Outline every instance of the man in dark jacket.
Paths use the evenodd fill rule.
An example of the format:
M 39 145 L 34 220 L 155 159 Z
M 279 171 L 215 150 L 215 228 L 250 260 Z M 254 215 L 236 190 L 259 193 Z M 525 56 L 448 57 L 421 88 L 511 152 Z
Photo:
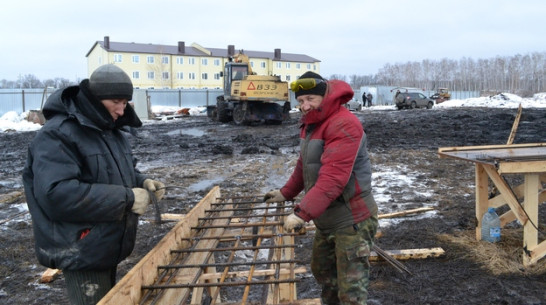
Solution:
M 366 146 L 366 135 L 358 118 L 343 106 L 353 97 L 354 93 L 348 83 L 337 80 L 326 80 L 316 73 L 306 72 L 296 81 L 291 84 L 303 115 L 300 136 L 300 155 L 293 173 L 282 189 L 269 192 L 264 197 L 266 202 L 280 202 L 286 200 L 293 200 L 301 191 L 305 191 L 305 195 L 284 222 L 284 229 L 288 231 L 299 228 L 312 219 L 316 227 L 311 263 L 312 274 L 322 287 L 321 299 L 324 304 L 366 304 L 369 275 L 369 263 L 368 259 L 378 225 L 377 206 L 372 193 L 371 178 L 371 165 Z
M 136 169 L 136 162 L 133 158 L 130 145 L 122 131 L 122 126 L 139 127 L 143 125 L 128 101 L 132 99 L 133 87 L 130 79 L 125 72 L 115 65 L 109 64 L 97 68 L 89 78 L 82 81 L 79 85 L 57 91 L 49 97 L 42 111 L 47 121 L 29 145 L 27 162 L 23 172 L 23 179 L 28 206 L 32 217 L 37 258 L 43 266 L 63 270 L 71 304 L 96 304 L 115 284 L 117 265 L 131 253 L 135 244 L 138 216 L 144 213 L 151 200 L 150 194 L 160 200 L 165 192 L 163 183 L 147 178 Z

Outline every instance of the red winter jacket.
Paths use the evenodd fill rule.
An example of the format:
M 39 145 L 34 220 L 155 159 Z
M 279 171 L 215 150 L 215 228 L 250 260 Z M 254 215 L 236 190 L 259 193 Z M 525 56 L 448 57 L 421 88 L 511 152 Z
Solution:
M 377 206 L 371 192 L 371 166 L 366 147 L 366 137 L 361 123 L 358 118 L 341 105 L 346 103 L 352 98 L 354 93 L 346 82 L 331 79 L 328 83 L 328 88 L 323 101 L 319 108 L 304 115 L 300 135 L 300 145 L 301 151 L 295 170 L 286 184 L 281 188 L 281 192 L 285 198 L 292 199 L 305 189 L 305 195 L 301 201 L 294 209 L 294 213 L 306 221 L 313 220 L 317 228 L 327 232 L 358 223 L 377 213 Z

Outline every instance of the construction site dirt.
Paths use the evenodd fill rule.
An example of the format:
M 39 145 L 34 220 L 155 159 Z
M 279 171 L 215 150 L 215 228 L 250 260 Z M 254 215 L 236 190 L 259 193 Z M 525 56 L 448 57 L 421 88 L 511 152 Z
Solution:
M 544 259 L 531 266 L 523 266 L 522 226 L 515 221 L 503 228 L 501 242 L 492 244 L 476 240 L 475 183 L 474 164 L 461 160 L 438 158 L 438 148 L 443 147 L 506 144 L 517 113 L 516 109 L 494 108 L 435 108 L 410 110 L 365 110 L 355 113 L 360 119 L 368 137 L 368 147 L 374 172 L 373 183 L 380 214 L 431 206 L 433 211 L 382 221 L 376 244 L 384 250 L 420 249 L 441 247 L 446 253 L 440 257 L 401 261 L 412 273 L 401 273 L 386 262 L 373 262 L 371 268 L 368 304 L 546 304 L 546 265 Z M 166 196 L 160 203 L 161 213 L 187 214 L 213 186 L 218 185 L 225 196 L 257 195 L 282 186 L 294 168 L 299 153 L 299 113 L 292 113 L 290 120 L 280 125 L 237 126 L 232 123 L 223 124 L 212 121 L 205 116 L 189 116 L 168 120 L 147 121 L 129 137 L 141 171 L 169 186 Z M 4 198 L 0 206 L 0 304 L 68 304 L 62 273 L 51 283 L 40 283 L 40 278 L 46 268 L 39 265 L 35 257 L 31 216 L 27 213 L 21 178 L 21 174 L 26 158 L 26 147 L 36 132 L 0 132 L 0 195 Z M 151 205 L 139 224 L 137 242 L 133 253 L 119 265 L 117 279 L 121 278 L 152 249 L 173 226 L 175 222 L 154 223 L 154 209 Z M 546 143 L 546 109 L 523 109 L 514 143 Z M 299 299 L 320 298 L 320 289 L 309 272 L 302 275 L 297 290 Z M 309 261 L 312 241 L 312 232 L 298 239 L 297 258 Z M 539 239 L 544 240 L 546 211 L 539 209 Z M 507 183 L 517 184 L 520 177 L 509 177 Z

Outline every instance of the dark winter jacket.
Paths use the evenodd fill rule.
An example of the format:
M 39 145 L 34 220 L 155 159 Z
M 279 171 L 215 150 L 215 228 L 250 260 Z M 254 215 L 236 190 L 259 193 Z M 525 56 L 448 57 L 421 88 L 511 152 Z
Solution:
M 23 172 L 23 179 L 26 197 L 33 224 L 36 254 L 40 263 L 44 266 L 66 270 L 102 270 L 112 268 L 131 253 L 135 243 L 138 218 L 131 210 L 134 200 L 133 187 L 141 187 L 145 177 L 136 170 L 130 145 L 120 128 L 124 125 L 138 128 L 142 123 L 130 105 L 115 123 L 106 109 L 88 90 L 88 80 L 84 80 L 80 85 L 56 91 L 47 101 L 43 109 L 46 122 L 29 146 L 27 162 Z
M 358 223 L 377 213 L 377 207 L 371 191 L 371 166 L 366 146 L 366 137 L 361 123 L 355 115 L 342 106 L 352 98 L 354 93 L 347 83 L 340 81 L 333 80 L 328 82 L 328 90 L 319 108 L 311 111 L 303 116 L 303 125 L 300 133 L 301 147 L 300 155 L 294 172 L 281 191 L 285 198 L 292 199 L 303 190 L 306 192 L 300 203 L 295 206 L 294 213 L 306 221 L 312 220 L 318 228 L 325 232 L 331 231 Z

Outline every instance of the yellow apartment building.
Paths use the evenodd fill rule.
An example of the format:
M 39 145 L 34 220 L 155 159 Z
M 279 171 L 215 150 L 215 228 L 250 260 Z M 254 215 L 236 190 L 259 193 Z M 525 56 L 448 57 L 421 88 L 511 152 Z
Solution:
M 96 41 L 86 55 L 87 59 L 88 77 L 99 66 L 111 63 L 118 65 L 131 77 L 134 87 L 144 89 L 211 89 L 222 88 L 223 81 L 220 74 L 229 58 L 237 53 L 242 52 L 248 57 L 253 71 L 260 75 L 279 75 L 281 79 L 289 82 L 298 79 L 305 71 L 313 71 L 320 74 L 320 60 L 304 54 L 281 53 L 281 49 L 275 49 L 271 52 L 265 51 L 255 51 L 240 49 L 236 50 L 234 45 L 228 45 L 226 49 L 218 48 L 205 48 L 196 43 L 186 46 L 184 41 L 180 41 L 175 45 L 161 45 L 157 44 L 117 42 L 110 41 L 109 36 L 105 36 L 103 41 Z

